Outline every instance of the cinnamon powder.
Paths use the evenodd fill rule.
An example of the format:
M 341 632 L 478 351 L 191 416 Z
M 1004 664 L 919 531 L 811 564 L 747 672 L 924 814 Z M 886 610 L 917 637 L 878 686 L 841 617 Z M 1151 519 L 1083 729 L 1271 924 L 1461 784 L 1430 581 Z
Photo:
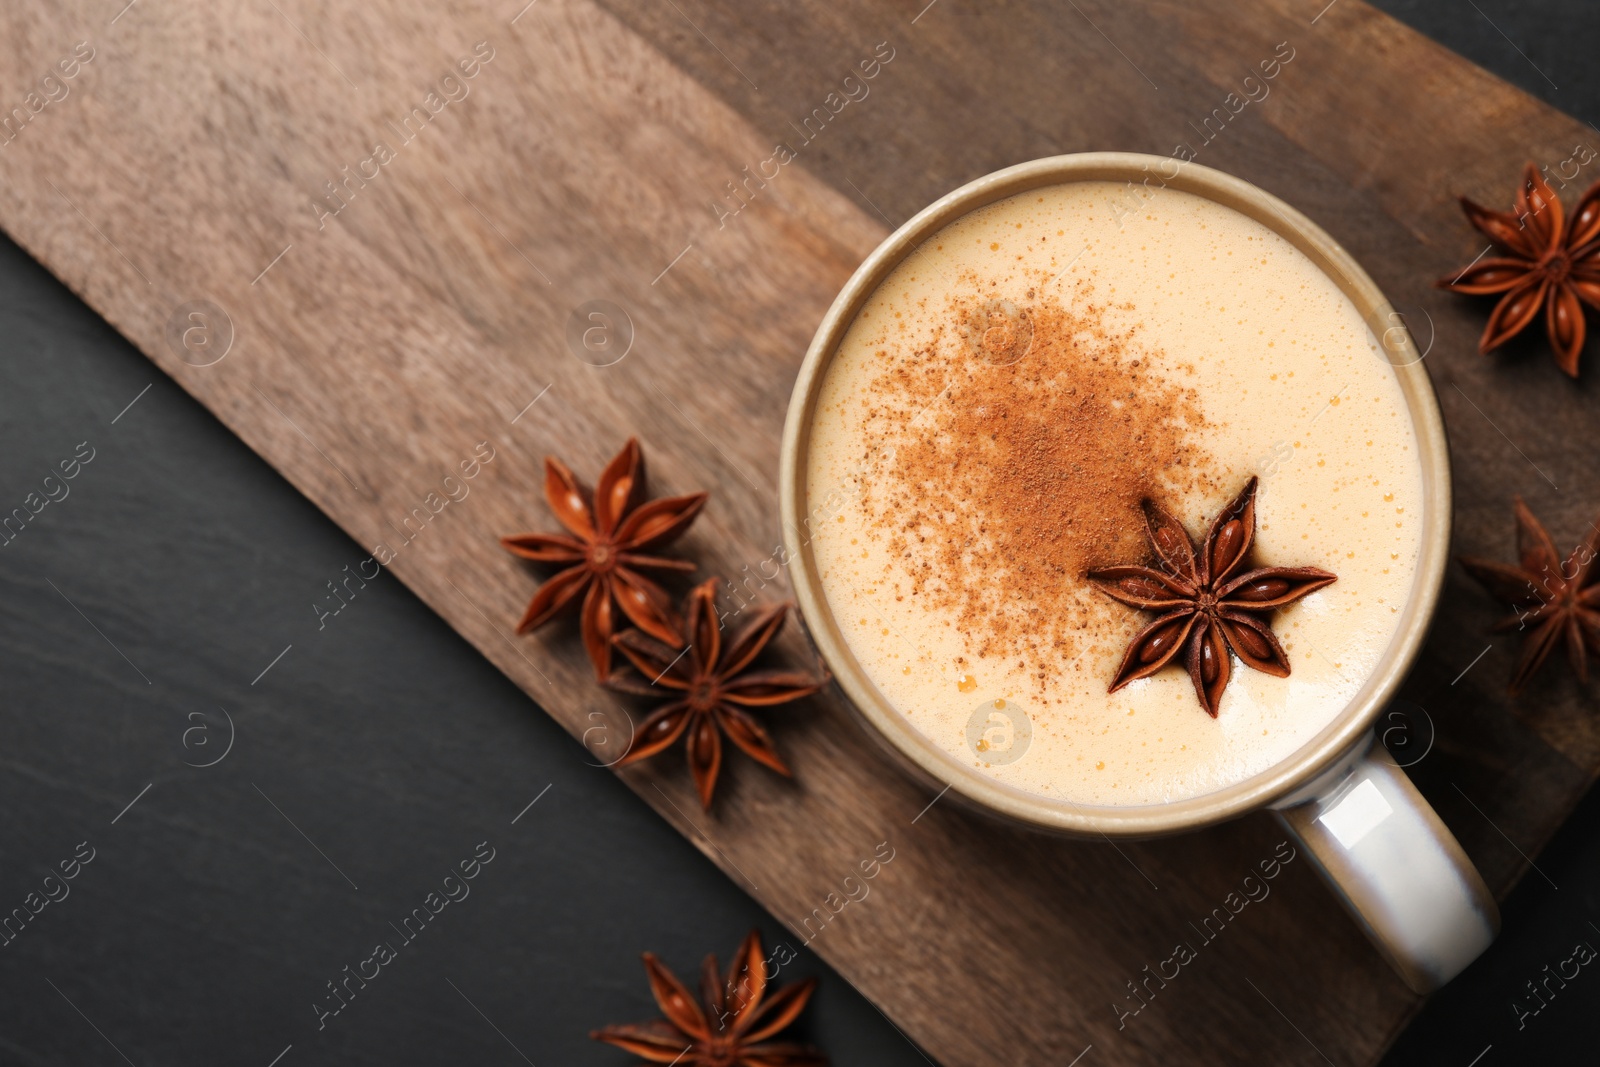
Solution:
M 867 458 L 858 504 L 891 551 L 883 580 L 896 598 L 915 597 L 930 610 L 952 615 L 978 655 L 1006 657 L 1046 681 L 1045 663 L 1076 655 L 1120 620 L 1081 580 L 1089 568 L 1141 559 L 1146 551 L 1140 500 L 1212 489 L 1209 458 L 1191 437 L 1205 425 L 1195 392 L 1180 381 L 1193 370 L 1167 367 L 1134 329 L 1109 329 L 1101 306 L 1067 307 L 1030 289 L 1023 303 L 953 296 L 930 343 L 887 364 L 865 391 Z

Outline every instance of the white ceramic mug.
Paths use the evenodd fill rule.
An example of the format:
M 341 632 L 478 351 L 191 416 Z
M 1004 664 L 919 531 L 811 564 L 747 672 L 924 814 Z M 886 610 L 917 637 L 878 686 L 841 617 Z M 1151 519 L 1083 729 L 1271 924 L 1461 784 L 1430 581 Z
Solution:
M 985 176 L 938 200 L 895 231 L 858 268 L 824 317 L 804 360 L 789 408 L 782 447 L 780 504 L 794 591 L 814 641 L 846 694 L 874 733 L 914 772 L 989 812 L 1051 831 L 1088 837 L 1145 837 L 1198 829 L 1259 809 L 1270 808 L 1302 844 L 1322 875 L 1375 945 L 1412 989 L 1426 993 L 1452 979 L 1485 949 L 1500 929 L 1496 903 L 1453 836 L 1384 749 L 1373 744 L 1372 723 L 1393 697 L 1422 645 L 1436 608 L 1448 558 L 1451 500 L 1448 448 L 1436 397 L 1405 324 L 1366 273 L 1326 233 L 1297 211 L 1251 184 L 1207 168 L 1159 157 L 1120 153 L 1088 153 L 1040 159 Z M 831 615 L 807 537 L 806 460 L 815 405 L 828 364 L 864 302 L 900 262 L 927 238 L 965 213 L 1030 189 L 1077 181 L 1146 182 L 1154 172 L 1165 187 L 1199 195 L 1243 213 L 1279 234 L 1314 261 L 1352 301 L 1393 361 L 1419 446 L 1424 486 L 1423 537 L 1415 581 L 1395 636 L 1362 688 L 1333 722 L 1290 757 L 1253 777 L 1207 795 L 1160 805 L 1087 807 L 1023 792 L 963 764 L 932 743 L 889 704 L 855 658 Z

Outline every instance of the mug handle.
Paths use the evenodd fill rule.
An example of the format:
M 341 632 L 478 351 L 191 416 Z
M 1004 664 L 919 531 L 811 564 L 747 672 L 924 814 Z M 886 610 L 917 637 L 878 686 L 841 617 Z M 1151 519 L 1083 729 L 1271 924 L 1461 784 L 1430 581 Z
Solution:
M 1289 798 L 1273 812 L 1307 852 L 1318 871 L 1382 955 L 1415 993 L 1426 994 L 1446 984 L 1486 949 L 1500 930 L 1500 915 L 1493 897 L 1457 841 L 1383 746 L 1373 746 L 1370 734 L 1365 744 L 1332 773 Z

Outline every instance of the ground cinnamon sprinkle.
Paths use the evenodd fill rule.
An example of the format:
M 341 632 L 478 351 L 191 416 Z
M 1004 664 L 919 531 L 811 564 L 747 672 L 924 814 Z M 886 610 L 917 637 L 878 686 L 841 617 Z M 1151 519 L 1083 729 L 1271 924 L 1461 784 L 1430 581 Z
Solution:
M 1139 501 L 1197 490 L 1210 492 L 1208 455 L 1190 437 L 1205 425 L 1195 393 L 1134 330 L 1120 332 L 1107 327 L 1103 307 L 1088 303 L 1082 290 L 1073 309 L 1030 290 L 1021 306 L 994 298 L 953 297 L 930 344 L 889 362 L 864 393 L 867 473 L 857 502 L 892 553 L 883 578 L 896 597 L 918 597 L 929 609 L 952 612 L 977 653 L 1012 660 L 1044 682 L 1047 665 L 1075 655 L 1119 620 L 1081 581 L 1089 568 L 1138 560 L 1146 554 Z

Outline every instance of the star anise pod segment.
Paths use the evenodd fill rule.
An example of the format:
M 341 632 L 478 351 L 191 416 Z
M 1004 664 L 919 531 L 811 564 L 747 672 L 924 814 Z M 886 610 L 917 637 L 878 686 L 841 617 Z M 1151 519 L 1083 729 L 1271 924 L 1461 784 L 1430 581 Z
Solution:
M 825 682 L 802 672 L 780 669 L 751 669 L 754 660 L 780 632 L 791 606 L 785 603 L 764 608 L 729 642 L 724 644 L 715 603 L 716 578 L 696 586 L 688 596 L 685 613 L 689 647 L 683 652 L 637 629 L 617 634 L 613 642 L 638 672 L 619 671 L 606 681 L 610 688 L 639 695 L 670 698 L 636 727 L 628 753 L 618 763 L 624 765 L 652 757 L 684 737 L 690 766 L 703 807 L 709 808 L 721 767 L 723 735 L 748 756 L 786 777 L 791 773 L 765 728 L 746 708 L 780 705 L 818 691 Z
M 1513 695 L 1523 689 L 1557 646 L 1565 645 L 1573 669 L 1581 681 L 1587 681 L 1587 655 L 1600 655 L 1600 583 L 1596 583 L 1596 557 L 1600 552 L 1600 520 L 1592 528 L 1588 537 L 1562 560 L 1547 530 L 1519 496 L 1514 498 L 1519 560 L 1517 566 L 1471 557 L 1461 557 L 1460 563 L 1485 589 L 1512 609 L 1512 614 L 1494 625 L 1494 632 L 1529 631 L 1509 687 Z
M 613 1044 L 651 1063 L 680 1064 L 684 1067 L 824 1067 L 828 1058 L 810 1046 L 768 1040 L 793 1023 L 805 1007 L 815 987 L 815 978 L 771 990 L 770 998 L 766 964 L 758 931 L 752 931 L 745 939 L 724 975 L 714 955 L 707 955 L 702 965 L 701 998 L 698 1002 L 688 988 L 650 952 L 642 954 L 653 995 L 665 1018 L 641 1024 L 611 1026 L 591 1033 L 592 1039 Z
M 639 629 L 676 648 L 683 645 L 681 625 L 668 594 L 644 571 L 692 572 L 695 564 L 651 554 L 683 534 L 698 515 L 708 496 L 705 492 L 647 501 L 643 456 L 636 438 L 631 438 L 601 473 L 593 495 L 593 506 L 572 472 L 556 457 L 546 457 L 545 495 L 550 508 L 568 534 L 524 533 L 500 539 L 503 547 L 523 559 L 565 566 L 538 588 L 516 630 L 521 634 L 542 626 L 565 610 L 581 604 L 581 628 L 585 647 L 600 681 L 610 673 L 615 606 Z
M 1242 567 L 1254 544 L 1257 479 L 1252 477 L 1237 497 L 1215 517 L 1198 546 L 1180 521 L 1150 498 L 1142 502 L 1148 537 L 1159 566 L 1118 566 L 1091 571 L 1087 576 L 1105 595 L 1130 606 L 1159 615 L 1135 636 L 1107 690 L 1112 693 L 1136 680 L 1151 676 L 1181 658 L 1204 710 L 1215 719 L 1232 672 L 1230 652 L 1251 668 L 1282 678 L 1291 674 L 1287 655 L 1266 620 L 1270 613 L 1336 581 L 1335 574 L 1313 567 Z
M 1548 335 L 1560 368 L 1576 378 L 1587 329 L 1582 302 L 1600 308 L 1600 181 L 1589 188 L 1568 219 L 1559 198 L 1535 164 L 1528 163 L 1512 214 L 1492 211 L 1463 196 L 1460 202 L 1471 224 L 1508 254 L 1479 259 L 1456 276 L 1439 280 L 1437 286 L 1465 294 L 1501 296 L 1480 339 L 1480 351 L 1489 352 L 1529 326 L 1543 309 Z

